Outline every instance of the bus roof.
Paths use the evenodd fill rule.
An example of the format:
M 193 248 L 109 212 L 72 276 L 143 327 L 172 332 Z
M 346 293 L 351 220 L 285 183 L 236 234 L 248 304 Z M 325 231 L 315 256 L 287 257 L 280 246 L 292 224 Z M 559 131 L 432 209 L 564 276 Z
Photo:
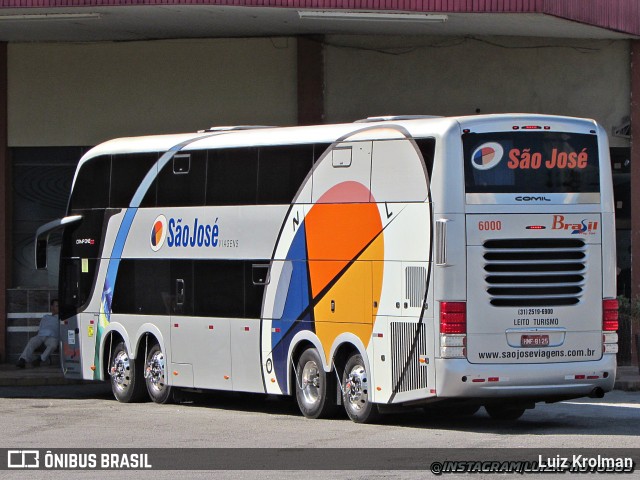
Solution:
M 438 136 L 454 127 L 479 131 L 494 131 L 507 130 L 517 126 L 533 126 L 538 124 L 553 125 L 553 129 L 562 128 L 596 129 L 596 123 L 592 120 L 561 116 L 519 113 L 448 117 L 404 116 L 373 117 L 367 120 L 341 124 L 283 127 L 261 127 L 253 129 L 245 126 L 239 129 L 227 127 L 190 133 L 119 138 L 105 142 L 95 147 L 85 154 L 80 163 L 100 155 L 151 152 L 164 152 L 183 144 L 188 144 L 187 150 L 292 144 L 333 143 L 356 132 L 361 132 L 358 138 L 363 140 L 385 138 L 384 126 L 392 126 L 402 128 L 414 137 L 429 136 Z M 389 138 L 397 138 L 388 130 Z

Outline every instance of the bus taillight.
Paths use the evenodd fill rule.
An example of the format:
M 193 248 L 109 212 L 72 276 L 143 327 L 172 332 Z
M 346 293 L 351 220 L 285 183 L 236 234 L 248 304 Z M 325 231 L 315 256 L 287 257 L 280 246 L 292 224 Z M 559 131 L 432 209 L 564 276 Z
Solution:
M 466 302 L 440 302 L 440 356 L 443 358 L 466 358 Z
M 440 334 L 466 334 L 466 302 L 440 302 Z
M 617 299 L 604 299 L 603 302 L 603 331 L 618 331 L 618 308 L 619 308 Z

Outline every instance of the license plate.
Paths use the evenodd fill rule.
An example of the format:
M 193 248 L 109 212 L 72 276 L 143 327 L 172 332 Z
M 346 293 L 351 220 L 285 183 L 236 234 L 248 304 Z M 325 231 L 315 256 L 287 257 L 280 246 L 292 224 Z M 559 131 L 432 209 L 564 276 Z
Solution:
M 550 345 L 549 335 L 521 335 L 521 347 L 544 347 Z

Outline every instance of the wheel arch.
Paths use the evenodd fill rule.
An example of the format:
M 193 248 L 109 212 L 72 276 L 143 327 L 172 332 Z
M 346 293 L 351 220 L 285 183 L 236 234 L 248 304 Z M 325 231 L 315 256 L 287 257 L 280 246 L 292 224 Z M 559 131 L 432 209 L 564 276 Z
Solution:
M 102 377 L 100 380 L 105 380 L 109 378 L 109 366 L 111 349 L 120 342 L 124 342 L 128 352 L 132 352 L 130 340 L 125 328 L 121 324 L 112 322 L 109 325 L 101 337 L 100 354 L 100 366 L 99 370 Z
M 369 357 L 365 346 L 360 338 L 353 334 L 349 333 L 343 333 L 336 337 L 331 348 L 331 354 L 332 362 L 335 366 L 341 379 L 346 364 L 350 356 L 354 354 L 360 354 L 364 362 L 368 372 L 371 372 Z
M 300 357 L 305 350 L 312 347 L 317 349 L 323 361 L 323 367 L 326 372 L 330 371 L 330 366 L 324 363 L 326 358 L 324 349 L 318 337 L 312 331 L 301 331 L 294 336 L 289 346 L 289 349 L 287 357 L 287 392 L 283 392 L 288 395 L 292 395 L 295 391 L 295 367 Z
M 150 323 L 144 323 L 137 331 L 135 337 L 136 339 L 135 358 L 145 358 L 146 349 L 150 348 L 157 343 L 165 354 L 166 356 L 166 348 L 164 338 L 161 331 L 157 326 Z

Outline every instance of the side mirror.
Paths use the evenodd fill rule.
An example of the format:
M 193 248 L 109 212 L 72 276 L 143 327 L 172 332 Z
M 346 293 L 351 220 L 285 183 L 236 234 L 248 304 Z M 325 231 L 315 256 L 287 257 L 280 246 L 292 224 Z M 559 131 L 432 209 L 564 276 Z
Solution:
M 36 241 L 36 251 L 35 253 L 36 269 L 41 270 L 47 268 L 47 254 L 48 240 L 48 236 L 44 238 L 38 238 Z

